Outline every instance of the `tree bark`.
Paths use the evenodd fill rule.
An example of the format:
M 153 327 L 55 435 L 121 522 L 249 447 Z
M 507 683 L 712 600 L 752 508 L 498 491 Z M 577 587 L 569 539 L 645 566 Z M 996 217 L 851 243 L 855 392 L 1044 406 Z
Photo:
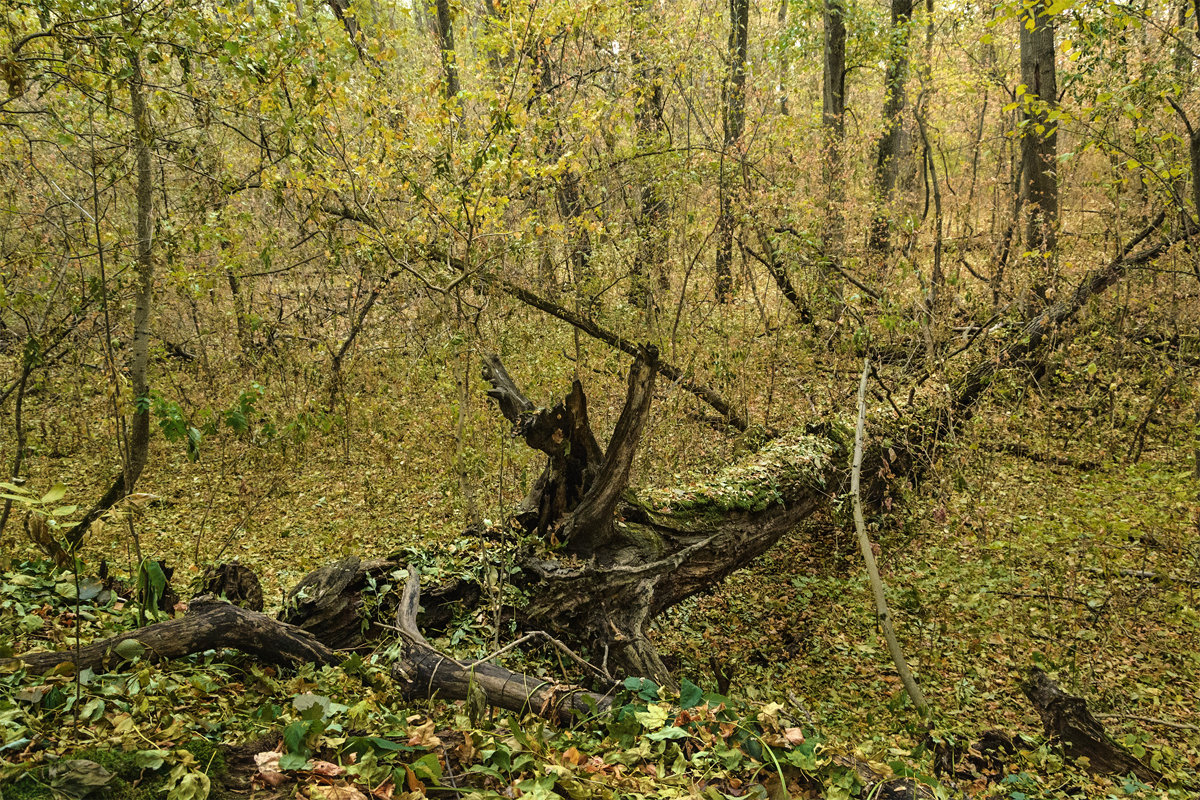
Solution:
M 412 567 L 396 614 L 396 626 L 405 644 L 405 658 L 391 670 L 408 697 L 439 697 L 450 700 L 471 699 L 473 691 L 480 691 L 488 704 L 511 711 L 534 714 L 565 724 L 607 709 L 611 704 L 611 696 L 592 693 L 575 686 L 513 672 L 486 662 L 465 664 L 432 648 L 421 633 L 417 623 L 417 613 L 420 606 L 420 584 L 417 570 Z
M 716 295 L 721 302 L 732 300 L 733 289 L 732 270 L 734 229 L 732 193 L 733 185 L 726 162 L 731 156 L 731 149 L 735 149 L 744 132 L 745 120 L 745 98 L 746 64 L 748 53 L 749 0 L 729 0 L 730 24 L 727 49 L 728 69 L 723 96 L 723 150 L 721 155 L 719 213 L 717 228 L 716 279 Z
M 449 0 L 435 0 L 437 29 L 439 42 L 440 55 L 444 77 L 443 89 L 445 100 L 452 101 L 460 92 L 460 83 L 454 37 L 454 20 Z
M 845 82 L 846 30 L 844 17 L 845 7 L 844 0 L 825 0 L 824 15 L 823 99 L 822 129 L 823 133 L 823 168 L 825 184 L 825 229 L 823 258 L 827 263 L 840 268 L 844 257 L 845 235 L 844 203 L 845 197 L 844 177 L 845 101 Z M 827 269 L 825 276 L 834 299 L 840 304 L 841 288 L 832 277 L 835 270 Z
M 888 58 L 885 79 L 885 102 L 883 112 L 883 130 L 878 144 L 874 181 L 878 210 L 873 221 L 869 245 L 869 250 L 878 257 L 884 256 L 889 249 L 891 228 L 891 205 L 894 201 L 894 192 L 904 149 L 905 132 L 903 118 L 906 102 L 906 85 L 909 71 L 908 48 L 913 0 L 891 0 L 891 29 L 888 47 Z
M 1041 670 L 1034 669 L 1022 688 L 1042 720 L 1046 737 L 1061 742 L 1066 755 L 1073 759 L 1086 759 L 1085 769 L 1092 774 L 1125 775 L 1132 773 L 1141 780 L 1151 784 L 1158 784 L 1164 778 L 1161 773 L 1136 758 L 1113 742 L 1102 725 L 1091 713 L 1085 699 L 1067 694 Z
M 1026 244 L 1028 249 L 1052 255 L 1055 249 L 1059 216 L 1057 173 L 1057 120 L 1051 119 L 1051 112 L 1057 107 L 1058 99 L 1055 59 L 1055 30 L 1053 18 L 1047 14 L 1044 0 L 1036 0 L 1020 18 L 1020 47 L 1021 79 L 1025 89 L 1021 146 L 1023 185 L 1026 210 Z
M 153 143 L 151 113 L 146 101 L 146 86 L 139 55 L 135 52 L 129 56 L 130 76 L 128 83 L 134 127 L 136 234 L 135 260 L 136 292 L 128 370 L 134 405 L 127 433 L 117 439 L 123 444 L 122 471 L 102 498 L 66 535 L 67 546 L 72 549 L 80 543 L 93 522 L 116 503 L 132 492 L 148 460 L 150 433 L 148 362 L 150 335 L 150 319 L 154 287 L 153 236 L 153 173 L 151 160 Z
M 168 660 L 215 648 L 235 648 L 270 664 L 316 663 L 323 666 L 341 663 L 342 657 L 310 633 L 274 620 L 263 614 L 210 599 L 193 600 L 188 614 L 180 618 L 151 625 L 75 649 L 53 652 L 24 654 L 18 659 L 0 659 L 0 664 L 20 661 L 30 673 L 41 674 L 63 663 L 73 663 L 77 670 L 89 668 L 101 671 L 124 660 L 114 650 L 121 642 L 132 639 L 145 647 L 145 657 L 155 660 Z
M 568 258 L 577 290 L 584 290 L 592 275 L 592 245 L 589 233 L 583 219 L 585 207 L 581 182 L 578 174 L 568 164 L 557 181 L 555 192 L 558 209 L 567 231 Z M 553 104 L 553 94 L 555 87 L 553 64 L 548 47 L 543 43 L 537 50 L 536 57 L 539 84 L 537 93 L 542 103 L 548 107 Z M 561 160 L 567 152 L 563 142 L 564 132 L 560 123 L 555 121 L 546 149 L 548 158 L 554 161 Z
M 666 221 L 667 203 L 654 170 L 649 169 L 641 187 L 635 227 L 638 236 L 637 249 L 631 274 L 630 301 L 635 305 L 653 311 L 654 282 L 663 283 L 667 280 L 664 265 L 666 233 L 663 229 Z M 638 83 L 635 95 L 636 136 L 639 150 L 646 151 L 652 148 L 662 136 L 664 107 L 661 73 L 644 55 L 634 53 L 634 60 Z M 647 19 L 646 26 L 653 26 L 649 4 L 639 7 L 639 16 Z

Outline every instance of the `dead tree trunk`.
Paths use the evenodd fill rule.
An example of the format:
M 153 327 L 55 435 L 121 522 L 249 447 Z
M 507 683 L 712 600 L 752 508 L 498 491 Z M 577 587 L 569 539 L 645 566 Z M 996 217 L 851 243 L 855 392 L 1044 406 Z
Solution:
M 270 664 L 313 663 L 327 665 L 341 663 L 342 657 L 305 630 L 276 621 L 263 614 L 226 603 L 210 600 L 193 600 L 188 614 L 181 618 L 155 624 L 96 642 L 81 648 L 54 652 L 28 653 L 17 659 L 0 659 L 0 664 L 19 662 L 31 673 L 41 674 L 63 663 L 73 663 L 78 670 L 89 668 L 99 670 L 136 656 L 159 660 L 168 660 L 215 648 L 235 648 Z M 141 647 L 129 647 L 121 644 L 131 639 Z
M 1042 720 L 1046 736 L 1061 743 L 1067 756 L 1074 759 L 1086 759 L 1086 769 L 1093 774 L 1126 775 L 1132 773 L 1141 780 L 1154 785 L 1162 781 L 1163 775 L 1114 743 L 1103 727 L 1090 712 L 1085 699 L 1067 694 L 1041 670 L 1033 669 L 1029 681 L 1021 687 Z
M 136 658 L 170 660 L 212 649 L 235 648 L 269 665 L 294 666 L 301 664 L 340 665 L 344 654 L 334 649 L 324 631 L 312 632 L 254 611 L 204 596 L 193 601 L 187 616 L 117 635 L 77 649 L 29 653 L 16 658 L 0 658 L 0 669 L 21 668 L 40 675 L 62 664 L 71 663 L 77 669 L 109 669 Z M 574 717 L 608 709 L 612 699 L 548 679 L 513 672 L 489 663 L 463 664 L 431 647 L 418 630 L 417 620 L 420 598 L 418 571 L 410 569 L 403 594 L 396 606 L 396 626 L 405 642 L 405 658 L 392 669 L 409 696 L 438 697 L 451 700 L 468 698 L 475 687 L 486 704 L 518 712 L 531 712 L 563 724 L 573 721 Z M 339 561 L 341 576 L 358 574 Z M 303 585 L 313 586 L 312 574 Z M 333 639 L 342 637 L 335 629 Z
M 535 411 L 495 359 L 490 359 L 485 374 L 503 413 L 530 445 L 548 454 L 548 465 L 523 505 L 526 529 L 539 531 L 551 547 L 524 559 L 523 567 L 531 603 L 519 613 L 529 624 L 587 645 L 595 661 L 670 685 L 674 680 L 646 636 L 649 622 L 664 610 L 711 586 L 767 549 L 820 505 L 842 461 L 828 437 L 806 436 L 774 441 L 755 464 L 731 471 L 709 491 L 672 503 L 630 498 L 626 491 L 640 435 L 649 414 L 658 359 L 655 347 L 644 347 L 631 368 L 625 404 L 605 453 L 600 450 L 583 414 L 571 413 L 571 406 L 585 408 L 581 386 L 575 385 L 567 401 L 553 409 Z M 587 466 L 570 467 L 559 450 L 570 441 L 569 451 L 587 453 Z
M 451 700 L 470 699 L 473 689 L 482 692 L 488 704 L 511 711 L 535 714 L 567 725 L 578 716 L 587 716 L 610 707 L 611 697 L 588 692 L 576 686 L 560 684 L 553 680 L 516 673 L 487 662 L 464 664 L 432 648 L 425 639 L 417 625 L 417 615 L 420 604 L 420 585 L 416 569 L 411 570 L 396 615 L 396 625 L 405 644 L 405 658 L 391 670 L 409 697 L 438 697 Z

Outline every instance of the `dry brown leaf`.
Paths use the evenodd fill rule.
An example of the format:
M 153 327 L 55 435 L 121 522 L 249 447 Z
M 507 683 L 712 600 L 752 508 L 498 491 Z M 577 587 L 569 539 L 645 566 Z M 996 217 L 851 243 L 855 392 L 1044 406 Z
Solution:
M 311 800 L 367 800 L 366 796 L 355 787 L 343 784 L 333 785 L 311 784 L 305 788 Z
M 278 765 L 281 754 L 276 751 L 266 751 L 255 754 L 254 759 L 258 769 L 258 776 L 265 785 L 276 788 L 288 780 L 288 776 L 282 773 Z
M 328 777 L 336 777 L 344 774 L 346 770 L 341 766 L 327 761 L 315 760 L 311 762 L 311 771 L 316 774 Z
M 429 748 L 441 747 L 442 742 L 434 733 L 435 727 L 435 723 L 433 719 L 429 719 L 427 722 L 411 730 L 408 742 L 408 746 L 421 746 Z

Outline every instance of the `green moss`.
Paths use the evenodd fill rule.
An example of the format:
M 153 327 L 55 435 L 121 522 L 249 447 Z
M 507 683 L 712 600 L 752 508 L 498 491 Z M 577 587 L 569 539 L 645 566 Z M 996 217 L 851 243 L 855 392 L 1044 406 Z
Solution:
M 4 800 L 39 800 L 53 797 L 51 790 L 27 775 L 8 785 L 4 786 L 2 791 Z
M 683 486 L 646 491 L 640 499 L 643 504 L 659 513 L 718 514 L 734 511 L 756 512 L 787 501 L 810 490 L 824 488 L 828 472 L 840 447 L 838 439 L 827 432 L 823 435 L 806 435 L 783 437 L 772 441 L 746 461 L 724 470 L 715 477 Z
M 112 748 L 90 748 L 70 754 L 70 758 L 83 759 L 95 762 L 114 776 L 109 785 L 89 796 L 102 800 L 155 800 L 161 796 L 170 769 L 166 765 L 156 773 L 137 766 L 135 753 Z M 228 771 L 225 756 L 219 745 L 198 736 L 184 744 L 180 748 L 190 753 L 212 780 L 211 800 L 218 800 L 231 796 L 222 788 L 221 780 Z M 35 778 L 39 776 L 26 776 L 3 789 L 2 800 L 32 800 L 36 798 L 50 798 L 54 796 L 50 788 Z

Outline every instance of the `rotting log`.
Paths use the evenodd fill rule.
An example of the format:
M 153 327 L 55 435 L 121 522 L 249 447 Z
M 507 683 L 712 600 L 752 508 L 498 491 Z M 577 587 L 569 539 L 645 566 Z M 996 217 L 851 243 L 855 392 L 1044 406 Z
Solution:
M 484 370 L 500 409 L 529 444 L 547 454 L 549 463 L 523 507 L 542 511 L 535 519 L 524 517 L 526 529 L 541 534 L 547 548 L 523 556 L 521 581 L 531 600 L 519 613 L 522 622 L 585 645 L 604 670 L 610 663 L 625 674 L 645 676 L 670 686 L 674 679 L 649 641 L 646 629 L 653 618 L 690 596 L 709 589 L 765 551 L 821 505 L 844 477 L 847 436 L 831 425 L 822 431 L 775 439 L 747 463 L 733 467 L 706 485 L 635 496 L 626 491 L 640 438 L 649 415 L 658 369 L 658 350 L 645 345 L 630 369 L 624 406 L 606 450 L 597 445 L 584 414 L 567 414 L 569 402 L 549 410 L 535 409 L 494 356 L 487 358 Z M 541 444 L 546 441 L 592 443 L 569 448 L 587 451 L 587 471 L 565 472 L 558 452 Z M 552 423 L 535 439 L 525 434 L 536 421 Z M 572 388 L 576 408 L 587 408 L 578 383 Z M 575 482 L 562 489 L 562 479 Z
M 306 663 L 329 665 L 341 663 L 342 657 L 307 631 L 277 621 L 266 615 L 207 597 L 193 599 L 185 616 L 124 633 L 79 648 L 60 651 L 26 653 L 15 659 L 0 659 L 0 666 L 23 667 L 31 673 L 40 674 L 65 663 L 73 663 L 78 671 L 87 668 L 99 670 L 117 666 L 123 659 L 116 648 L 127 640 L 135 640 L 145 649 L 142 656 L 154 660 L 170 660 L 216 648 L 230 648 L 242 651 L 265 663 L 279 665 Z
M 624 410 L 600 463 L 589 455 L 587 480 L 572 489 L 579 503 L 537 501 L 553 514 L 538 516 L 537 529 L 552 548 L 523 558 L 523 585 L 531 600 L 519 615 L 525 624 L 586 645 L 600 666 L 674 685 L 673 677 L 646 636 L 650 622 L 669 607 L 710 588 L 766 551 L 804 519 L 846 489 L 849 475 L 849 425 L 832 421 L 803 433 L 777 438 L 746 462 L 731 468 L 704 485 L 633 497 L 627 492 L 630 467 L 653 393 L 658 352 L 648 346 L 640 347 L 631 369 Z M 893 421 L 882 438 L 893 445 L 867 451 L 863 474 L 872 481 L 864 489 L 865 499 L 876 500 L 888 478 L 914 476 L 931 461 L 939 443 L 968 418 L 998 371 L 1038 358 L 1080 309 L 1135 268 L 1149 263 L 1167 251 L 1175 239 L 1165 239 L 1137 250 L 1164 222 L 1161 214 L 1124 246 L 1118 258 L 1084 276 L 1069 297 L 1029 319 L 994 357 L 984 358 L 953 385 L 948 406 L 931 410 L 930 418 Z M 513 421 L 538 412 L 525 398 L 494 356 L 485 372 L 503 412 Z M 566 440 L 568 429 L 554 429 L 552 435 Z M 552 463 L 543 475 L 555 473 Z M 571 394 L 583 394 L 577 384 Z
M 42 674 L 62 664 L 74 664 L 76 671 L 89 668 L 99 671 L 117 669 L 129 659 L 122 655 L 123 643 L 133 639 L 141 645 L 139 657 L 156 661 L 176 659 L 207 650 L 236 648 L 263 663 L 287 667 L 308 663 L 326 666 L 339 665 L 346 657 L 312 632 L 206 595 L 191 601 L 188 615 L 110 637 L 76 649 L 51 652 L 34 652 L 0 660 L 0 671 L 26 670 L 32 674 Z M 522 713 L 532 713 L 562 724 L 569 724 L 579 716 L 589 716 L 608 710 L 612 696 L 594 694 L 576 686 L 515 672 L 490 663 L 463 664 L 430 646 L 416 625 L 420 604 L 419 571 L 410 567 L 403 593 L 396 605 L 396 625 L 405 643 L 405 656 L 392 670 L 405 688 L 406 695 L 454 700 L 469 698 L 474 690 L 485 704 Z M 344 575 L 350 571 L 345 564 L 339 572 Z
M 611 705 L 611 695 L 598 695 L 576 686 L 514 672 L 487 662 L 463 663 L 435 649 L 426 641 L 417 624 L 417 616 L 420 605 L 420 582 L 417 570 L 411 568 L 396 614 L 396 626 L 404 643 L 404 658 L 392 668 L 393 675 L 404 688 L 406 696 L 470 701 L 473 691 L 479 691 L 487 704 L 519 713 L 530 713 L 565 724 L 606 711 Z
M 278 616 L 280 621 L 309 631 L 329 647 L 344 650 L 371 650 L 398 608 L 399 582 L 404 579 L 404 563 L 390 559 L 365 560 L 351 556 L 321 567 L 305 576 L 285 597 L 284 607 Z M 481 590 L 477 584 L 461 579 L 436 586 L 426 594 L 420 622 L 427 630 L 444 631 L 457 607 L 472 606 L 478 601 Z
M 1163 778 L 1162 774 L 1117 745 L 1109 736 L 1101 723 L 1092 715 L 1083 698 L 1067 694 L 1041 670 L 1033 669 L 1022 689 L 1041 718 L 1046 736 L 1061 743 L 1066 756 L 1076 760 L 1082 759 L 1086 770 L 1092 774 L 1125 775 L 1133 774 L 1140 780 L 1150 784 L 1158 784 Z

